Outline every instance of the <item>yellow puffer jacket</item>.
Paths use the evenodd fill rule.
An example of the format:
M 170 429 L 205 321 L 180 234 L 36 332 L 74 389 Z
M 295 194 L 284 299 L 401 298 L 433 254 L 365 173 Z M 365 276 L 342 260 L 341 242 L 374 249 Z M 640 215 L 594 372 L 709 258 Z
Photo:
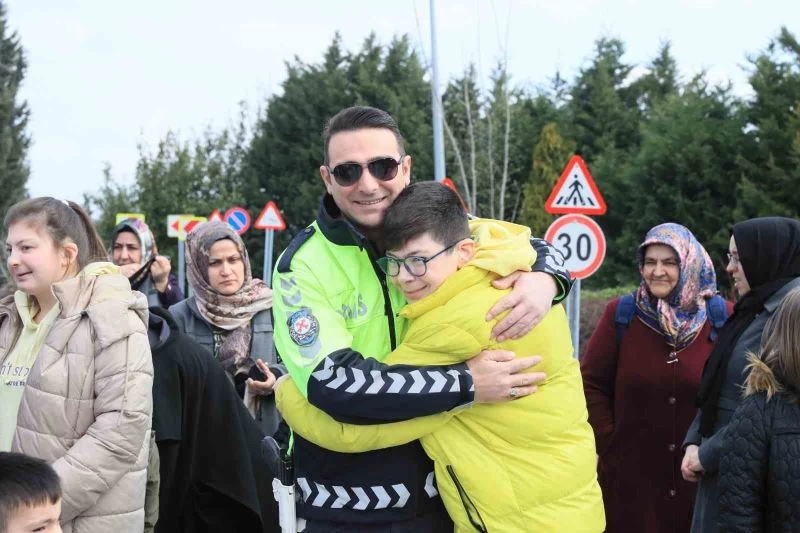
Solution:
M 412 320 L 402 345 L 385 359 L 386 364 L 447 365 L 463 362 L 484 349 L 501 348 L 513 351 L 519 356 L 541 355 L 544 361 L 534 370 L 546 372 L 548 377 L 535 394 L 515 401 L 493 405 L 476 405 L 470 408 L 401 422 L 370 426 L 341 424 L 307 403 L 290 380 L 277 389 L 278 406 L 293 429 L 309 440 L 333 451 L 356 452 L 388 447 L 418 439 L 435 464 L 437 486 L 457 531 L 522 532 L 544 531 L 601 532 L 606 527 L 602 499 L 596 476 L 595 444 L 587 413 L 578 363 L 573 357 L 569 329 L 563 307 L 555 306 L 532 332 L 520 339 L 497 343 L 488 338 L 496 321 L 485 322 L 486 311 L 507 292 L 493 288 L 491 282 L 518 269 L 528 269 L 534 260 L 528 253 L 519 253 L 530 236 L 527 228 L 494 221 L 476 221 L 471 226 L 478 245 L 475 257 L 430 296 L 405 307 L 401 313 Z

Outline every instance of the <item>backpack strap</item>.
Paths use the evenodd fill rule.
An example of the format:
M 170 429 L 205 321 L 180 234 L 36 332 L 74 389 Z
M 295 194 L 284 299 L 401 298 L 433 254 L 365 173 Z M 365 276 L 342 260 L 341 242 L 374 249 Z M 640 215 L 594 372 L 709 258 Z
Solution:
M 635 298 L 634 294 L 627 294 L 620 298 L 615 314 L 616 339 L 618 347 L 620 344 L 625 331 L 630 324 L 635 314 Z
M 727 304 L 724 298 L 719 295 L 715 295 L 707 301 L 707 316 L 712 326 L 712 330 L 709 336 L 709 340 L 713 342 L 718 338 L 718 333 L 727 320 L 728 314 Z

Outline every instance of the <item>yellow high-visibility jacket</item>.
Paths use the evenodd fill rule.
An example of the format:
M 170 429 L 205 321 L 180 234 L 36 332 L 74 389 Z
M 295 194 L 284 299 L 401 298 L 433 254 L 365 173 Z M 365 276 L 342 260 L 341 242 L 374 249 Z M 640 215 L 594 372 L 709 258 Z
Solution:
M 534 330 L 520 339 L 498 343 L 489 337 L 496 320 L 486 322 L 487 311 L 507 292 L 494 288 L 490 282 L 518 270 L 529 270 L 533 260 L 529 253 L 520 253 L 531 234 L 527 228 L 507 223 L 482 220 L 470 224 L 477 244 L 475 257 L 428 297 L 403 307 L 402 314 L 412 320 L 402 344 L 383 361 L 388 364 L 406 364 L 420 366 L 447 365 L 463 362 L 485 349 L 508 349 L 520 356 L 541 355 L 544 361 L 531 371 L 546 371 L 547 379 L 533 395 L 505 403 L 472 407 L 401 422 L 373 425 L 342 424 L 308 403 L 290 379 L 279 386 L 276 392 L 277 406 L 293 430 L 315 444 L 337 452 L 350 453 L 385 448 L 418 439 L 435 464 L 436 485 L 458 531 L 515 532 L 553 531 L 598 533 L 604 531 L 605 521 L 602 498 L 596 475 L 595 442 L 588 418 L 578 363 L 572 356 L 571 336 L 563 307 L 556 304 Z

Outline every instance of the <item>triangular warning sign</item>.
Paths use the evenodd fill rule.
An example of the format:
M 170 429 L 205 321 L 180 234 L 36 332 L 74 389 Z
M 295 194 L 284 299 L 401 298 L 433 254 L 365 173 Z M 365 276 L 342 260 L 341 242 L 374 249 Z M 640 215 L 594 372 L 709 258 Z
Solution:
M 545 210 L 552 214 L 563 214 L 574 213 L 600 215 L 606 214 L 607 206 L 585 164 L 580 156 L 576 155 L 571 158 L 545 204 Z
M 254 227 L 257 229 L 268 230 L 276 230 L 280 231 L 286 229 L 286 225 L 276 205 L 273 201 L 269 201 L 264 207 L 254 223 Z
M 216 209 L 208 216 L 208 221 L 217 221 L 224 222 L 223 216 L 222 215 L 218 209 Z

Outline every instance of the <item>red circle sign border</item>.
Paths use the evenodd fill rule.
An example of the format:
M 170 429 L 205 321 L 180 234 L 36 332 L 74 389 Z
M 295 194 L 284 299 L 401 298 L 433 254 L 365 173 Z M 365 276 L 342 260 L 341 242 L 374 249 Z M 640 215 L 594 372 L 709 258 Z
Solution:
M 606 240 L 601 228 L 594 220 L 583 214 L 568 214 L 560 217 L 554 221 L 545 233 L 545 239 L 552 244 L 554 235 L 564 226 L 574 222 L 584 225 L 594 235 L 598 242 L 598 247 L 599 251 L 594 261 L 588 266 L 582 270 L 570 273 L 574 279 L 584 279 L 590 276 L 597 271 L 605 258 L 606 248 Z
M 247 210 L 243 208 L 238 206 L 234 206 L 226 211 L 223 216 L 223 220 L 227 225 L 227 220 L 229 215 L 235 212 L 242 213 L 245 215 L 246 221 L 242 228 L 239 230 L 233 229 L 240 235 L 242 235 L 248 231 L 251 225 L 252 220 L 251 216 Z

